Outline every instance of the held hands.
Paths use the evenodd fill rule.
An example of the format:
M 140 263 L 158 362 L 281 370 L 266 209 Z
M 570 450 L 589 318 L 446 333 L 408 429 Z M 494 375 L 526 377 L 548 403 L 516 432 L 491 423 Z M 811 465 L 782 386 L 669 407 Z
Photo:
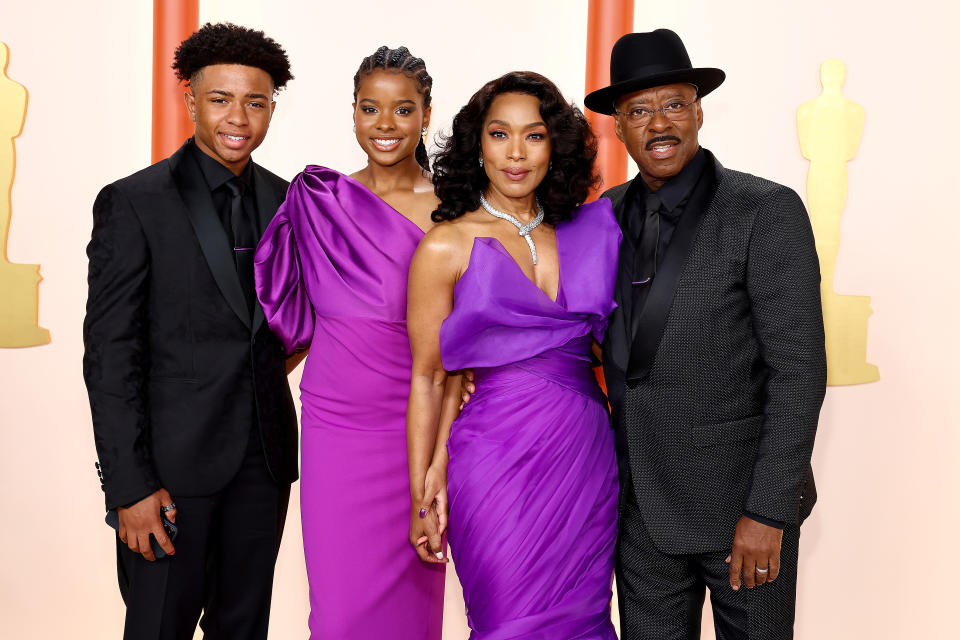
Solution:
M 775 580 L 779 573 L 782 530 L 758 522 L 746 516 L 741 516 L 736 526 L 732 550 L 726 561 L 729 565 L 729 581 L 733 590 L 739 590 L 741 583 L 741 570 L 743 578 L 742 582 L 749 589 Z
M 448 563 L 448 558 L 445 552 L 445 543 L 443 537 L 447 524 L 448 508 L 446 488 L 446 465 L 432 464 L 426 472 L 424 498 L 419 501 L 415 500 L 412 506 L 409 539 L 422 561 L 429 563 Z
M 462 384 L 462 396 L 461 394 L 462 401 L 459 407 L 461 411 L 468 401 L 469 402 L 471 396 L 476 390 L 474 379 L 474 373 L 472 369 L 463 369 Z
M 141 553 L 146 560 L 152 562 L 156 560 L 150 544 L 150 534 L 153 534 L 161 548 L 169 555 L 174 555 L 175 549 L 164 528 L 161 521 L 161 507 L 173 504 L 170 494 L 163 488 L 127 508 L 121 507 L 117 509 L 119 522 L 118 533 L 119 538 L 135 553 Z M 175 508 L 165 514 L 171 522 L 175 521 L 177 511 Z

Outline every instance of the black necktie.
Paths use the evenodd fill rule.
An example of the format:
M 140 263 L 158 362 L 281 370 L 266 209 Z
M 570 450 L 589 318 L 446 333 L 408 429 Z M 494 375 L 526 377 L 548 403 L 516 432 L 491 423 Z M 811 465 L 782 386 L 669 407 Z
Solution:
M 246 299 L 248 310 L 252 317 L 256 296 L 254 286 L 253 257 L 256 244 L 252 223 L 244 205 L 244 192 L 247 185 L 236 176 L 225 183 L 231 194 L 230 211 L 231 230 L 233 235 L 235 264 L 240 282 Z
M 660 229 L 660 217 L 661 201 L 655 193 L 648 193 L 645 198 L 645 215 L 642 228 L 638 242 L 638 249 L 636 255 L 636 266 L 634 274 L 634 283 L 638 284 L 642 282 L 649 284 L 656 273 L 657 257 Z
M 648 193 L 645 198 L 645 213 L 637 240 L 632 281 L 631 329 L 634 336 L 638 327 L 638 322 L 656 272 L 657 258 L 660 230 L 660 217 L 661 201 L 655 193 Z

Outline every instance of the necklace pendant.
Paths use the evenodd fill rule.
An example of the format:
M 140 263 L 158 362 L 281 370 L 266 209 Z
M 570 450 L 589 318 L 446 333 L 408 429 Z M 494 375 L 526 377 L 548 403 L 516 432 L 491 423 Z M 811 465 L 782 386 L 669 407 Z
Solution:
M 516 217 L 496 209 L 488 202 L 483 194 L 480 194 L 480 203 L 482 208 L 495 217 L 505 220 L 517 227 L 520 236 L 525 239 L 530 249 L 533 264 L 537 266 L 538 258 L 536 248 L 530 232 L 542 223 L 545 216 L 544 211 L 538 200 L 536 200 L 537 215 L 530 223 L 523 225 Z

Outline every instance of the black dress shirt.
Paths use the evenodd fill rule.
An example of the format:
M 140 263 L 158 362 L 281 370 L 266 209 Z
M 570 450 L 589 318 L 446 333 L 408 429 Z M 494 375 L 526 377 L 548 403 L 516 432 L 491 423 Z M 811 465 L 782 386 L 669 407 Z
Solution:
M 248 213 L 253 230 L 253 238 L 259 238 L 260 234 L 257 225 L 258 215 L 252 175 L 252 163 L 248 162 L 240 176 L 236 176 L 225 166 L 199 149 L 194 141 L 189 147 L 200 167 L 205 182 L 210 189 L 216 211 L 230 242 L 230 246 L 235 246 L 231 223 L 231 192 L 226 183 L 235 177 L 244 184 L 243 201 L 244 207 Z
M 626 206 L 624 242 L 628 243 L 630 255 L 634 255 L 639 251 L 645 228 L 646 204 L 648 194 L 655 193 L 661 204 L 659 212 L 659 234 L 656 255 L 656 268 L 659 268 L 683 211 L 684 207 L 699 179 L 706 164 L 706 157 L 702 147 L 683 169 L 653 193 L 640 177 L 633 180 L 625 197 Z M 636 321 L 642 311 L 652 283 L 652 278 L 646 279 L 649 274 L 642 259 L 629 266 L 631 282 L 638 283 L 631 286 L 632 293 L 631 304 L 627 305 L 630 320 L 631 334 L 635 336 Z

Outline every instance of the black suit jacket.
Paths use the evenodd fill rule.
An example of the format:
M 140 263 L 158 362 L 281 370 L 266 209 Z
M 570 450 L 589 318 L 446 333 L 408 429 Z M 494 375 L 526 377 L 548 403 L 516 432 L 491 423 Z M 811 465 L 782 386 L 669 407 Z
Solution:
M 729 549 L 737 520 L 746 512 L 784 523 L 799 524 L 811 511 L 816 495 L 810 460 L 827 378 L 817 256 L 810 222 L 800 198 L 790 188 L 747 174 L 726 169 L 708 152 L 708 165 L 689 199 L 648 296 L 635 340 L 629 335 L 622 310 L 629 304 L 630 276 L 622 267 L 618 275 L 617 303 L 604 343 L 604 369 L 616 432 L 622 483 L 632 482 L 644 522 L 658 548 L 667 553 L 695 553 Z M 602 194 L 611 199 L 623 229 L 625 183 Z
M 284 354 L 280 341 L 268 330 L 259 303 L 250 319 L 228 240 L 199 167 L 186 145 L 169 158 L 102 189 L 93 207 L 94 227 L 87 251 L 89 259 L 89 293 L 84 328 L 84 374 L 89 396 L 107 509 L 130 504 L 163 487 L 174 495 L 208 495 L 222 488 L 239 469 L 253 430 L 257 428 L 271 474 L 277 482 L 288 483 L 298 478 L 296 416 L 285 373 Z M 265 229 L 284 197 L 287 182 L 255 164 L 252 169 L 260 229 Z

